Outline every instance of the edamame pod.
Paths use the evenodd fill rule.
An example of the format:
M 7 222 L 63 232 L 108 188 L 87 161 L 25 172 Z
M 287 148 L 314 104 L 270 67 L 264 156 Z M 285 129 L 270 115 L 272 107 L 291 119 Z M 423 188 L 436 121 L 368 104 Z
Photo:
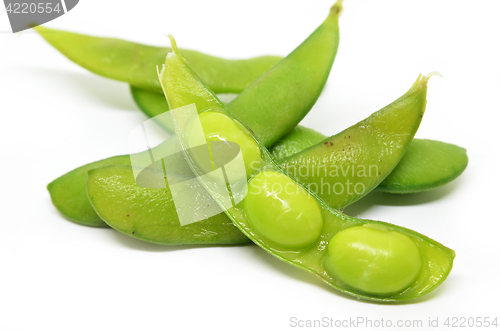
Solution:
M 228 219 L 226 215 L 222 213 L 208 218 L 201 222 L 180 226 L 170 188 L 145 188 L 137 185 L 131 167 L 122 165 L 95 168 L 89 171 L 88 191 L 90 200 L 98 206 L 100 216 L 104 219 L 110 218 L 120 220 L 117 224 L 120 231 L 126 233 L 135 238 L 150 242 L 164 244 L 237 244 L 249 242 L 248 238 L 239 231 Z M 147 199 L 143 198 L 146 191 Z M 106 181 L 101 181 L 104 177 Z
M 281 138 L 273 145 L 269 149 L 270 154 L 277 160 L 284 159 L 300 152 L 319 143 L 328 137 L 310 128 L 298 125 L 289 133 Z
M 153 92 L 135 87 L 131 85 L 130 90 L 133 98 L 139 109 L 145 113 L 149 118 L 153 118 L 169 110 L 168 105 L 163 95 L 159 93 Z M 165 123 L 159 123 L 163 128 L 169 132 L 175 132 L 171 122 L 167 122 Z
M 186 156 L 186 160 L 203 185 L 237 227 L 255 243 L 280 260 L 317 275 L 328 284 L 342 292 L 366 300 L 384 302 L 397 302 L 417 298 L 431 291 L 444 281 L 450 272 L 455 255 L 453 251 L 430 239 L 408 229 L 381 222 L 357 219 L 344 215 L 328 206 L 325 202 L 290 176 L 277 164 L 265 148 L 242 123 L 231 127 L 227 132 L 214 121 L 204 121 L 200 116 L 224 116 L 229 120 L 239 122 L 224 106 L 189 67 L 176 50 L 174 41 L 172 41 L 175 54 L 167 56 L 160 78 L 171 109 L 179 108 L 174 117 L 178 137 Z M 247 188 L 234 183 L 226 185 L 233 198 L 231 205 L 224 201 L 220 185 L 215 185 L 210 176 L 203 172 L 198 159 L 193 156 L 189 136 L 205 132 L 219 131 L 219 141 L 229 143 L 232 137 L 244 136 L 255 140 L 256 145 L 246 144 L 240 150 L 242 156 L 254 159 L 259 151 L 259 162 L 250 174 Z M 194 132 L 193 121 L 200 124 L 202 131 Z M 194 116 L 180 111 L 194 108 Z M 211 152 L 211 160 L 217 156 Z M 248 171 L 244 171 L 245 177 L 249 175 Z M 240 196 L 242 201 L 236 202 Z
M 459 146 L 434 140 L 414 138 L 410 144 L 401 160 L 394 169 L 375 189 L 382 192 L 403 194 L 420 192 L 440 187 L 456 179 L 467 167 L 468 159 L 466 150 Z M 297 126 L 294 130 L 282 138 L 268 150 L 277 160 L 287 158 L 315 145 L 320 144 L 328 137 L 307 127 Z
M 170 245 L 195 244 L 240 244 L 252 242 L 233 225 L 230 219 L 223 213 L 210 217 L 205 220 L 191 224 L 181 226 L 174 204 L 171 191 L 168 185 L 162 188 L 148 188 L 137 185 L 131 165 L 109 165 L 88 170 L 87 190 L 82 191 L 89 195 L 81 200 L 81 205 L 88 206 L 100 223 L 105 224 L 102 220 L 106 221 L 112 228 L 137 239 L 157 244 Z M 130 156 L 125 156 L 130 163 Z
M 87 176 L 89 169 L 98 168 L 110 165 L 130 165 L 130 155 L 121 155 L 90 163 L 75 169 L 59 177 L 47 185 L 47 187 L 53 204 L 60 213 L 73 222 L 84 225 L 98 227 L 108 227 L 96 213 L 94 209 L 88 200 L 87 193 L 85 189 L 87 180 Z
M 267 146 L 275 142 L 281 137 L 292 130 L 298 123 L 296 118 L 302 119 L 312 107 L 321 93 L 329 74 L 338 49 L 339 39 L 338 19 L 342 8 L 342 0 L 338 0 L 331 9 L 328 17 L 305 41 L 277 65 L 255 81 L 229 104 L 228 108 L 259 137 L 262 142 Z M 273 124 L 273 130 L 268 129 L 269 122 Z M 292 102 L 286 101 L 290 99 L 295 100 Z M 297 117 L 300 112 L 302 116 Z
M 419 126 L 426 108 L 427 81 L 432 74 L 427 76 L 420 76 L 410 89 L 401 97 L 389 105 L 376 112 L 369 117 L 334 136 L 326 139 L 321 144 L 322 148 L 310 148 L 287 158 L 282 164 L 287 171 L 325 200 L 327 204 L 334 208 L 341 208 L 358 200 L 379 185 L 391 172 L 401 159 L 412 140 Z
M 151 91 L 161 92 L 156 73 L 156 66 L 161 65 L 170 48 L 149 46 L 113 38 L 103 38 L 47 28 L 42 26 L 33 27 L 50 44 L 73 62 L 92 72 L 105 77 L 129 83 L 134 86 Z M 212 56 L 191 50 L 182 50 L 183 55 L 216 93 L 238 93 L 242 91 L 262 74 L 279 62 L 283 58 L 276 56 L 264 56 L 243 60 L 230 60 Z
M 295 127 L 310 109 L 321 92 L 325 83 L 338 47 L 338 18 L 341 8 L 339 2 L 332 7 L 329 17 L 312 34 L 287 57 L 278 63 L 273 69 L 266 73 L 255 83 L 250 86 L 229 105 L 236 115 L 246 117 L 246 124 L 254 127 L 253 131 L 266 146 L 270 146 L 274 141 Z M 90 212 L 91 207 L 84 194 L 85 188 L 86 172 L 90 169 L 95 167 L 93 162 L 74 170 L 53 181 L 48 187 L 54 205 L 69 218 L 78 223 L 95 226 L 107 226 L 96 213 Z M 160 101 L 154 93 L 132 87 L 134 98 L 142 108 L 147 106 L 150 111 L 145 112 L 150 115 L 161 113 L 163 107 L 168 106 L 165 101 Z M 266 105 L 260 101 L 258 105 L 254 102 L 267 98 L 270 90 L 276 91 L 276 85 L 300 95 L 303 99 L 288 98 L 284 95 L 270 97 Z M 46 38 L 56 38 L 57 41 L 67 39 L 82 38 L 81 44 L 99 44 L 105 42 L 99 39 L 95 40 L 85 36 L 76 37 L 71 34 L 63 38 L 55 37 L 48 33 Z M 289 77 L 285 75 L 289 70 L 295 73 L 291 77 L 294 81 L 300 78 L 301 84 L 310 86 L 303 92 L 295 91 L 303 88 L 294 84 L 290 85 Z M 141 56 L 142 65 L 156 65 L 147 57 Z M 113 165 L 113 161 L 100 160 L 100 166 Z M 119 66 L 129 67 L 129 63 L 120 58 Z M 67 191 L 65 187 L 74 180 L 73 190 Z M 118 57 L 119 51 L 108 49 L 114 57 Z M 79 220 L 77 215 L 79 210 L 86 210 Z M 269 117 L 281 116 L 279 123 Z M 130 45 L 121 41 L 115 41 L 119 45 Z M 276 116 L 276 109 L 283 110 Z M 252 116 L 244 116 L 249 110 Z M 73 47 L 68 48 L 73 54 Z M 308 67 L 315 68 L 309 72 Z M 307 55 L 312 58 L 306 60 Z M 318 70 L 325 70 L 319 74 Z M 159 84 L 156 77 L 155 84 Z M 248 103 L 256 107 L 245 105 Z M 57 44 L 56 48 L 63 47 Z M 68 207 L 63 206 L 68 203 Z
M 441 186 L 450 182 L 457 178 L 466 168 L 468 163 L 467 151 L 464 148 L 451 144 L 433 140 L 421 139 L 414 139 L 407 151 L 405 155 L 394 170 L 389 175 L 377 188 L 378 191 L 403 194 L 404 193 L 414 193 L 429 190 Z

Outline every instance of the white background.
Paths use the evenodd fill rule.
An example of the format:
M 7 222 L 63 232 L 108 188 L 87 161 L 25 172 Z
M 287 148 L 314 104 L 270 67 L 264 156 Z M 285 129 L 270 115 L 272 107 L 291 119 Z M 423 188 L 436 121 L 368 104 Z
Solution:
M 64 219 L 52 206 L 45 186 L 58 176 L 88 162 L 127 152 L 127 134 L 145 118 L 133 103 L 126 84 L 95 76 L 67 60 L 32 31 L 11 35 L 5 11 L 0 8 L 0 136 L 1 203 L 0 260 L 0 330 L 249 330 L 289 330 L 292 316 L 303 320 L 327 317 L 341 320 L 360 317 L 381 320 L 409 320 L 438 318 L 441 326 L 447 317 L 500 317 L 499 298 L 500 247 L 498 125 L 500 80 L 499 3 L 495 1 L 346 1 L 341 19 L 341 43 L 327 87 L 303 124 L 331 135 L 364 118 L 403 94 L 420 74 L 438 70 L 445 79 L 433 78 L 429 84 L 428 107 L 417 136 L 453 143 L 467 148 L 470 160 L 468 168 L 458 180 L 433 192 L 404 196 L 373 194 L 345 210 L 350 215 L 382 220 L 414 229 L 456 250 L 457 256 L 452 272 L 442 287 L 418 301 L 401 305 L 383 305 L 363 302 L 341 295 L 312 276 L 275 259 L 254 245 L 231 247 L 164 247 L 141 242 L 111 230 L 79 226 Z M 180 46 L 234 59 L 266 54 L 287 55 L 324 20 L 333 1 L 169 1 L 114 1 L 82 0 L 72 11 L 46 25 L 88 34 L 117 37 L 158 45 L 169 44 L 164 34 L 172 33 Z

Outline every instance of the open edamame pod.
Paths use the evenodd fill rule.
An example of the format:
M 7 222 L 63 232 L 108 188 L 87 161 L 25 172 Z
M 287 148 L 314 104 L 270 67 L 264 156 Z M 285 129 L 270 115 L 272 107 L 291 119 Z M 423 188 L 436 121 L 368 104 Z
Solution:
M 401 160 L 394 169 L 375 189 L 382 192 L 403 194 L 420 192 L 440 187 L 456 179 L 467 167 L 468 159 L 466 150 L 459 146 L 434 140 L 414 138 L 411 142 Z M 306 149 L 319 144 L 326 140 L 327 136 L 308 128 L 298 126 L 282 138 L 268 150 L 278 160 L 289 157 L 298 158 L 300 153 Z
M 175 110 L 174 121 L 177 133 L 188 163 L 206 189 L 238 228 L 255 243 L 279 259 L 314 274 L 336 289 L 350 295 L 370 301 L 395 302 L 417 298 L 431 291 L 444 281 L 451 270 L 455 252 L 432 240 L 408 229 L 385 223 L 349 217 L 326 205 L 326 203 L 290 176 L 277 164 L 265 148 L 242 123 L 235 118 L 190 68 L 177 51 L 172 37 L 174 53 L 167 56 L 160 78 L 170 108 Z M 216 154 L 213 148 L 219 144 L 229 144 L 236 141 L 240 147 L 237 159 L 243 157 L 245 165 L 253 164 L 250 170 L 246 169 L 235 176 L 233 166 L 225 165 L 225 172 L 220 167 L 206 173 L 201 159 L 196 155 L 198 150 L 193 148 L 192 139 L 205 137 L 210 156 L 210 162 L 215 165 Z M 231 177 L 238 178 L 238 182 L 226 182 L 227 186 L 213 184 Z M 223 194 L 224 189 L 231 191 L 229 204 Z M 182 110 L 191 110 L 195 109 L 194 116 Z M 248 181 L 248 186 L 239 185 Z M 223 177 L 218 176 L 219 173 L 225 173 Z
M 162 92 L 156 74 L 155 67 L 163 63 L 166 55 L 172 49 L 168 48 L 150 46 L 113 38 L 103 38 L 47 28 L 42 26 L 33 27 L 50 44 L 73 62 L 94 73 L 105 77 L 129 83 L 134 86 L 151 91 Z M 216 93 L 239 93 L 260 76 L 283 58 L 276 56 L 264 56 L 243 60 L 232 60 L 216 57 L 190 50 L 182 50 L 183 55 Z
M 295 127 L 310 109 L 322 91 L 338 48 L 338 16 L 341 10 L 340 1 L 333 6 L 327 19 L 300 45 L 288 56 L 263 75 L 234 100 L 229 105 L 234 113 L 246 119 L 246 124 L 252 127 L 255 135 L 260 138 L 263 143 L 268 146 Z M 94 163 L 90 163 L 74 170 L 54 180 L 48 187 L 53 203 L 59 211 L 75 222 L 86 225 L 97 226 L 107 226 L 93 210 L 85 196 L 85 190 L 86 172 L 90 169 L 97 167 Z M 161 108 L 168 106 L 165 101 L 160 101 L 154 93 L 132 87 L 134 98 L 142 107 L 150 109 L 146 114 L 151 115 L 162 113 Z M 90 37 L 81 36 L 77 38 L 71 35 L 60 39 L 82 38 L 81 45 L 87 42 L 99 44 L 104 41 Z M 291 98 L 281 92 L 274 96 L 269 96 L 269 91 L 277 92 L 276 85 L 295 96 Z M 99 166 L 112 165 L 125 163 L 114 163 L 116 159 L 99 160 Z M 119 65 L 128 68 L 131 64 L 120 58 Z M 152 65 L 154 70 L 156 64 L 148 60 L 140 66 Z M 114 57 L 119 55 L 113 46 L 109 50 Z M 47 33 L 48 38 L 60 38 L 55 36 L 59 33 L 51 34 Z M 267 103 L 262 102 L 263 98 L 268 98 Z M 154 84 L 159 84 L 156 75 Z M 166 54 L 162 55 L 161 65 Z M 73 183 L 72 190 L 67 189 Z M 116 41 L 121 46 L 123 41 Z M 252 112 L 248 116 L 245 112 Z M 299 86 L 295 83 L 300 80 Z M 309 86 L 304 89 L 302 85 Z M 274 117 L 279 117 L 278 122 Z M 165 107 L 164 112 L 169 109 Z M 73 47 L 68 48 L 73 51 Z M 186 57 L 191 63 L 191 59 Z

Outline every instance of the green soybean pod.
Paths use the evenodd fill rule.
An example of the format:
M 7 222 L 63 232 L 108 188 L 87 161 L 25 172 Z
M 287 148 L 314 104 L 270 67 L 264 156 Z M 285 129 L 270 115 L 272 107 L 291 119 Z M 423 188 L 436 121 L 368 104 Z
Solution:
M 305 41 L 277 65 L 255 81 L 229 104 L 228 108 L 259 137 L 262 142 L 267 146 L 275 142 L 298 124 L 295 115 L 302 112 L 302 118 L 312 108 L 324 87 L 336 55 L 339 43 L 339 28 L 338 21 L 339 15 L 342 10 L 342 1 L 338 0 L 331 8 L 329 16 Z M 268 130 L 268 122 L 276 126 L 273 130 Z M 290 99 L 296 102 L 286 102 Z M 302 64 L 298 67 L 296 63 Z
M 38 26 L 34 28 L 51 45 L 73 62 L 92 72 L 105 77 L 121 81 L 127 82 L 136 87 L 151 91 L 161 92 L 156 73 L 156 66 L 161 65 L 170 48 L 150 46 L 113 38 L 103 38 L 47 28 L 42 26 Z M 239 93 L 262 74 L 279 62 L 283 58 L 276 56 L 264 56 L 243 60 L 230 60 L 217 57 L 190 50 L 182 50 L 182 54 L 201 75 L 216 93 Z
M 402 158 L 394 169 L 375 189 L 380 192 L 403 194 L 416 193 L 434 189 L 442 186 L 458 178 L 466 168 L 468 163 L 468 157 L 465 149 L 456 145 L 435 140 L 414 138 L 411 142 Z M 268 149 L 273 157 L 281 161 L 289 157 L 293 159 L 302 158 L 301 153 L 309 148 L 317 148 L 326 141 L 328 137 L 309 128 L 298 126 Z
M 430 190 L 446 184 L 452 181 L 462 174 L 466 168 L 468 163 L 468 157 L 465 149 L 455 145 L 438 141 L 425 139 L 414 139 L 399 164 L 377 188 L 378 191 L 401 194 L 414 193 Z
M 99 215 L 104 219 L 116 219 L 116 229 L 137 239 L 153 243 L 174 245 L 185 244 L 243 244 L 251 241 L 229 221 L 224 213 L 218 214 L 196 223 L 180 226 L 170 188 L 145 188 L 137 184 L 131 167 L 124 165 L 113 165 L 89 170 L 89 179 L 87 183 L 90 200 L 98 206 Z M 151 175 L 152 170 L 146 170 L 146 176 Z
M 131 237 L 152 243 L 164 245 L 202 244 L 242 244 L 251 242 L 241 231 L 236 228 L 228 217 L 223 213 L 208 217 L 202 221 L 181 226 L 174 204 L 171 190 L 168 185 L 162 188 L 149 188 L 138 185 L 131 166 L 127 165 L 110 165 L 89 169 L 84 192 L 88 195 L 83 201 L 87 204 L 81 204 L 89 207 L 99 222 L 110 225 L 114 229 Z M 126 158 L 130 161 L 128 154 Z
M 130 90 L 133 98 L 136 104 L 142 112 L 146 114 L 150 118 L 154 118 L 159 115 L 169 110 L 168 105 L 163 95 L 159 93 L 153 92 L 135 87 L 130 85 Z M 165 123 L 159 123 L 162 128 L 169 132 L 174 132 L 175 130 L 173 126 L 173 123 L 169 121 Z
M 276 143 L 272 145 L 269 149 L 270 154 L 277 160 L 284 159 L 293 155 L 299 153 L 308 148 L 318 144 L 328 137 L 318 132 L 313 129 L 298 125 L 291 131 L 286 135 L 279 139 Z
M 56 209 L 66 218 L 78 224 L 96 227 L 107 227 L 106 223 L 97 215 L 93 207 L 89 202 L 85 188 L 87 181 L 87 174 L 90 169 L 102 167 L 110 165 L 126 165 L 130 166 L 130 155 L 121 155 L 102 160 L 96 161 L 77 168 L 59 177 L 47 185 L 51 200 Z
M 356 124 L 337 134 L 320 142 L 321 148 L 310 148 L 289 157 L 282 162 L 282 166 L 291 174 L 325 200 L 327 204 L 334 208 L 341 208 L 358 200 L 379 185 L 391 172 L 395 168 L 410 144 L 419 126 L 426 107 L 427 81 L 432 74 L 425 76 L 420 76 L 408 91 L 397 100 Z
M 338 15 L 341 9 L 338 2 L 332 9 L 327 19 L 300 45 L 288 56 L 278 63 L 271 70 L 260 77 L 258 81 L 247 88 L 245 93 L 240 94 L 229 106 L 238 116 L 242 116 L 249 111 L 253 114 L 247 117 L 247 124 L 254 127 L 254 132 L 268 147 L 281 136 L 293 129 L 310 109 L 321 92 L 325 83 L 338 47 Z M 94 163 L 90 163 L 67 173 L 50 183 L 48 187 L 54 205 L 66 216 L 75 222 L 86 225 L 97 226 L 107 226 L 93 210 L 85 194 L 85 188 L 86 174 L 88 170 L 96 167 Z M 301 74 L 300 78 L 302 83 L 310 86 L 309 90 L 315 93 L 299 94 L 306 99 L 300 100 L 286 97 L 272 98 L 265 104 L 256 104 L 257 100 L 268 97 L 268 90 L 276 90 L 276 84 L 290 92 L 299 89 L 294 83 L 291 87 L 286 76 L 279 76 L 291 70 Z M 168 104 L 164 101 L 160 101 L 154 93 L 132 87 L 134 98 L 145 112 L 149 116 L 161 113 L 168 110 Z M 283 119 L 277 122 L 268 117 L 277 109 L 287 111 L 282 113 Z M 98 161 L 100 166 L 107 166 L 117 164 L 121 165 L 125 163 L 115 163 L 115 159 L 110 159 Z M 319 75 L 317 71 L 308 71 L 311 61 L 318 62 L 314 65 L 315 69 L 322 68 L 323 72 Z M 75 183 L 71 190 L 66 190 L 71 183 Z M 128 67 L 129 63 L 123 62 L 122 66 Z M 248 103 L 256 107 L 245 106 Z M 312 59 L 305 59 L 308 55 Z
M 189 164 L 207 190 L 237 227 L 254 242 L 269 253 L 281 260 L 318 276 L 328 284 L 344 293 L 370 301 L 389 302 L 398 302 L 417 298 L 431 291 L 444 281 L 452 267 L 454 252 L 433 240 L 407 229 L 386 223 L 349 217 L 328 206 L 325 202 L 285 172 L 274 160 L 266 149 L 252 134 L 217 98 L 190 68 L 178 52 L 172 37 L 174 54 L 167 56 L 160 78 L 169 106 L 173 109 L 195 105 L 198 115 L 188 121 L 175 120 L 177 133 Z M 249 176 L 247 189 L 231 184 L 233 198 L 245 195 L 241 202 L 230 205 L 223 201 L 220 186 L 214 186 L 208 176 L 203 173 L 190 143 L 191 136 L 201 134 L 194 123 L 199 123 L 204 132 L 217 132 L 219 141 L 228 144 L 236 137 L 245 144 L 241 145 L 241 154 L 253 161 L 258 161 L 258 166 L 244 172 L 245 177 Z M 213 116 L 226 122 L 232 120 L 237 125 L 219 126 L 220 120 L 206 120 Z M 254 144 L 248 143 L 253 138 Z

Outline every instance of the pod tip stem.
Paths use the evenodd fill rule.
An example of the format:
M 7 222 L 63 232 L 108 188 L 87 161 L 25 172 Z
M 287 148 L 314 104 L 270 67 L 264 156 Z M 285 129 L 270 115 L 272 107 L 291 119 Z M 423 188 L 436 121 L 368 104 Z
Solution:
M 438 76 L 442 78 L 442 76 L 439 72 L 435 71 L 432 72 L 426 75 L 420 74 L 417 79 L 417 80 L 414 84 L 414 86 L 423 85 L 427 85 L 428 80 L 432 77 L 434 76 Z
M 343 5 L 343 0 L 337 0 L 335 4 L 331 7 L 330 12 L 332 14 L 337 16 L 341 13 L 343 8 L 342 3 Z
M 423 77 L 428 80 L 430 78 L 434 76 L 438 76 L 442 78 L 444 77 L 437 71 L 434 71 L 430 73 Z
M 168 36 L 168 37 L 170 40 L 172 49 L 174 53 L 174 54 L 179 55 L 180 55 L 178 49 L 176 42 L 174 38 L 170 33 Z

